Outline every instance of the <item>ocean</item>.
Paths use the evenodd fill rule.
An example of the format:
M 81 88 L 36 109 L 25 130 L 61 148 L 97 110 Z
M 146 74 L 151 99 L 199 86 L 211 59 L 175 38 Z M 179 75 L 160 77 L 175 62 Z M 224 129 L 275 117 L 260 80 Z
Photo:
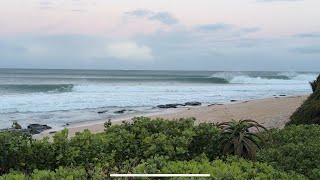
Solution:
M 0 69 L 0 129 L 10 127 L 13 121 L 17 121 L 23 126 L 33 123 L 45 124 L 55 127 L 60 127 L 68 123 L 73 123 L 87 121 L 102 120 L 119 116 L 114 111 L 125 109 L 130 110 L 129 113 L 136 112 L 150 112 L 161 111 L 156 106 L 161 104 L 174 103 L 184 103 L 190 101 L 199 101 L 203 103 L 221 103 L 230 102 L 230 100 L 247 100 L 271 97 L 282 94 L 289 96 L 294 95 L 304 95 L 312 93 L 308 82 L 314 80 L 319 73 L 313 72 L 234 72 L 210 71 L 155 71 L 113 70 L 55 70 L 33 69 Z M 108 111 L 99 115 L 98 111 Z

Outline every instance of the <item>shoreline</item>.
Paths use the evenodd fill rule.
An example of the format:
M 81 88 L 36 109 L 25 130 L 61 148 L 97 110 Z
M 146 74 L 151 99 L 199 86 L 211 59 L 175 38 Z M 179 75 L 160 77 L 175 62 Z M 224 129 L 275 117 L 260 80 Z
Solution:
M 285 123 L 288 122 L 291 115 L 303 102 L 309 95 L 301 95 L 297 96 L 274 97 L 244 101 L 228 102 L 221 104 L 211 105 L 213 104 L 190 107 L 184 107 L 172 109 L 166 109 L 156 112 L 143 112 L 127 114 L 111 119 L 112 124 L 120 124 L 124 121 L 130 121 L 134 117 L 138 117 L 143 116 L 153 118 L 176 119 L 190 117 L 196 117 L 196 124 L 204 122 L 211 122 L 213 123 L 229 121 L 233 119 L 237 120 L 244 119 L 252 119 L 265 126 L 268 128 L 280 128 L 284 127 Z M 55 131 L 59 131 L 65 128 L 69 130 L 69 137 L 74 136 L 76 132 L 81 132 L 86 129 L 88 129 L 93 133 L 104 132 L 104 124 L 108 119 L 103 120 L 79 122 L 62 128 L 45 131 L 39 134 L 33 135 L 34 139 L 40 139 L 46 136 L 52 137 Z

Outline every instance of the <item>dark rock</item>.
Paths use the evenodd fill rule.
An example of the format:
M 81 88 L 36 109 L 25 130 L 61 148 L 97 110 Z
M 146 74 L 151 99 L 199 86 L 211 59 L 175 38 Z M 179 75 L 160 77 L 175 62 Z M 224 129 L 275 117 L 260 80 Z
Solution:
M 67 123 L 64 125 L 61 126 L 69 126 L 71 124 Z
M 126 111 L 128 110 L 123 109 L 121 110 L 113 112 L 116 114 L 122 114 Z
M 278 96 L 282 96 L 283 97 L 287 95 L 282 95 L 284 94 Z
M 230 102 L 236 102 L 238 100 L 230 100 Z
M 202 103 L 198 102 L 194 101 L 196 102 L 186 102 L 185 105 L 188 106 L 200 106 L 201 104 Z
M 102 111 L 98 111 L 98 114 L 102 114 L 108 112 L 108 110 L 104 110 Z
M 27 126 L 27 128 L 31 134 L 38 134 L 46 130 L 51 129 L 52 129 L 50 126 L 37 124 L 31 124 Z
M 156 107 L 161 108 L 177 108 L 177 106 L 185 106 L 182 104 L 167 104 L 163 105 L 159 105 Z
M 168 105 L 159 105 L 156 107 L 161 108 L 178 108 L 176 106 L 167 104 Z
M 53 134 L 57 132 L 58 131 L 50 131 L 49 134 Z
M 16 122 L 13 122 L 12 128 L 15 129 L 22 129 L 21 125 Z

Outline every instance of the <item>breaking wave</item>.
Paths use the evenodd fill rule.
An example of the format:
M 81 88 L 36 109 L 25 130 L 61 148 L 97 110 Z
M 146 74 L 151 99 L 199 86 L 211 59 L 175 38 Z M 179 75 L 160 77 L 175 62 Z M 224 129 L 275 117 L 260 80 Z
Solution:
M 294 84 L 307 83 L 310 81 L 314 80 L 317 76 L 317 74 L 313 74 L 309 73 L 308 74 L 288 73 L 280 73 L 269 75 L 261 75 L 257 76 L 245 74 L 242 72 L 223 72 L 221 73 L 216 73 L 211 76 L 212 77 L 224 79 L 229 83 L 234 84 Z
M 0 85 L 0 92 L 20 93 L 31 93 L 44 92 L 42 93 L 50 92 L 54 93 L 54 92 L 58 93 L 65 92 L 71 92 L 74 86 L 73 84 L 9 84 L 7 85 Z

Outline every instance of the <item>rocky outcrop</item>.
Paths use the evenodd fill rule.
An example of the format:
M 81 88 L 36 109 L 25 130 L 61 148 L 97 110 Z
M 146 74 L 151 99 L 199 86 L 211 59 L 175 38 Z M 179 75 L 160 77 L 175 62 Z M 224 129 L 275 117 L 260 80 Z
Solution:
M 51 129 L 53 129 L 50 126 L 46 125 L 35 124 L 31 124 L 29 125 L 28 125 L 26 129 L 20 128 L 18 128 L 14 126 L 11 128 L 5 129 L 1 129 L 0 132 L 2 131 L 3 132 L 7 132 L 22 133 L 34 135 L 34 134 L 38 134 L 46 130 Z
M 199 102 L 193 101 L 195 102 L 187 102 L 184 104 L 177 104 L 179 103 L 175 104 L 171 104 L 159 105 L 156 107 L 161 108 L 167 108 L 165 109 L 172 108 L 176 108 L 180 106 L 199 106 L 202 104 Z
M 202 104 L 199 102 L 195 101 L 193 102 L 186 102 L 185 105 L 188 106 L 199 106 Z
M 38 134 L 46 130 L 51 129 L 53 128 L 47 125 L 33 124 L 31 124 L 27 126 L 27 128 L 31 134 Z
M 104 110 L 102 111 L 98 111 L 98 114 L 102 114 L 108 112 L 108 110 Z
M 156 107 L 161 108 L 177 108 L 179 106 L 184 106 L 184 104 L 167 104 L 163 105 L 159 105 Z
M 126 112 L 128 110 L 125 109 L 123 109 L 121 110 L 113 112 L 116 114 L 122 114 Z

